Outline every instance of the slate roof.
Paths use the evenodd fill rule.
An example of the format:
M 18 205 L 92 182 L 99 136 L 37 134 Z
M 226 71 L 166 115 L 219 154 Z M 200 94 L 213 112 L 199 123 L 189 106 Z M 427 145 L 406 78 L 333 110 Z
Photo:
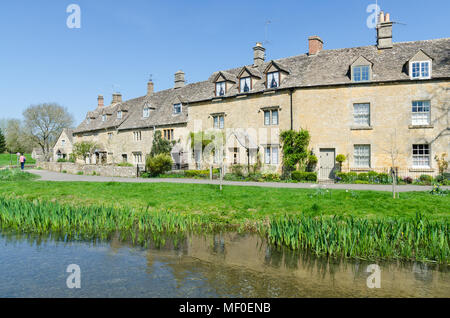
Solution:
M 410 42 L 394 43 L 392 49 L 379 50 L 375 45 L 351 48 L 324 50 L 313 56 L 306 54 L 274 60 L 275 64 L 288 73 L 275 91 L 289 88 L 352 84 L 359 85 L 358 83 L 352 83 L 350 75 L 350 65 L 361 55 L 372 63 L 372 82 L 380 82 L 410 80 L 407 67 L 407 63 L 420 49 L 433 59 L 432 72 L 432 78 L 450 78 L 450 38 Z M 221 98 L 225 98 L 239 95 L 239 82 L 237 77 L 244 66 L 215 72 L 205 81 L 189 84 L 181 88 L 175 89 L 173 88 L 153 93 L 150 97 L 145 96 L 130 100 L 119 104 L 98 109 L 87 114 L 95 118 L 88 124 L 86 119 L 82 122 L 75 132 L 110 128 L 129 129 L 179 124 L 187 123 L 187 109 L 191 103 L 210 100 L 216 98 L 214 81 L 220 72 L 228 79 L 235 81 Z M 252 91 L 244 94 L 252 94 L 275 89 L 267 89 L 265 85 L 266 78 L 263 73 L 272 61 L 267 61 L 258 67 L 251 65 L 245 66 L 251 73 L 261 78 L 253 81 Z M 120 121 L 116 119 L 116 111 L 119 106 L 125 107 L 129 110 Z M 173 115 L 173 104 L 183 102 L 182 114 Z M 149 118 L 143 118 L 142 113 L 145 103 L 152 108 Z M 111 113 L 105 123 L 101 121 L 101 111 Z

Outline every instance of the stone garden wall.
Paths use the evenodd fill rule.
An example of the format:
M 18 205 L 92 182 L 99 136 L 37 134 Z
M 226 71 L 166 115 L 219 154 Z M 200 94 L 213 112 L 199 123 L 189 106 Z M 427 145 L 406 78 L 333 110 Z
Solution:
M 63 162 L 65 163 L 51 162 L 38 162 L 37 167 L 47 170 L 55 172 L 65 172 L 71 174 L 76 174 L 83 173 L 83 175 L 98 175 L 108 177 L 137 177 L 137 167 L 121 167 L 109 165 L 91 165 L 71 163 Z

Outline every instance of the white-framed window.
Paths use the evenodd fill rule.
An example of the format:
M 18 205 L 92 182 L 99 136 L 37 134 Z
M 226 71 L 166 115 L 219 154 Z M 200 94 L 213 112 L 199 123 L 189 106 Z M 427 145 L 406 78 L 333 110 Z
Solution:
M 370 126 L 370 104 L 368 103 L 355 103 L 354 106 L 353 113 L 354 121 L 354 125 L 359 126 Z
M 366 65 L 361 65 L 363 66 L 354 66 L 353 69 L 353 81 L 356 82 L 369 81 L 370 73 L 370 66 Z
M 174 129 L 164 129 L 163 131 L 164 139 L 169 140 L 173 140 L 174 138 Z
M 412 125 L 429 125 L 430 123 L 430 101 L 413 101 L 412 104 Z
M 108 133 L 108 139 L 111 140 L 113 136 L 113 133 Z
M 278 164 L 279 160 L 278 150 L 279 150 L 278 146 L 266 146 L 265 149 L 265 164 L 270 164 L 274 165 Z
M 178 104 L 174 104 L 173 109 L 173 114 L 180 114 L 182 111 L 182 104 L 180 103 L 176 103 Z
M 143 116 L 144 118 L 148 118 L 150 115 L 150 109 L 147 107 L 146 106 L 143 110 Z
M 118 111 L 117 114 L 117 119 L 122 119 L 122 111 Z
M 65 140 L 62 140 L 61 143 L 62 146 L 65 146 Z
M 224 115 L 217 115 L 213 116 L 213 127 L 216 129 L 224 129 Z
M 135 164 L 139 164 L 142 163 L 142 153 L 138 152 L 139 153 L 133 153 L 134 159 Z
M 431 78 L 431 62 L 429 61 L 418 61 L 416 62 L 411 62 L 410 65 L 410 69 L 411 79 L 427 79 Z
M 102 122 L 105 122 L 107 117 L 105 113 L 103 116 L 102 114 Z
M 216 96 L 224 96 L 226 93 L 226 83 L 225 81 L 221 81 L 216 83 Z
M 354 166 L 357 167 L 370 167 L 370 145 L 354 145 Z
M 244 93 L 249 92 L 252 88 L 251 78 L 249 77 L 245 77 L 240 79 L 240 93 Z
M 142 136 L 141 131 L 136 131 L 134 132 L 133 133 L 134 141 L 140 141 L 142 140 Z
M 415 144 L 412 146 L 413 154 L 413 167 L 422 168 L 429 168 L 430 166 L 430 148 L 429 144 Z
M 267 73 L 267 88 L 276 88 L 280 86 L 280 75 L 278 71 L 274 72 Z
M 279 123 L 278 110 L 265 110 L 264 113 L 264 125 L 278 125 Z

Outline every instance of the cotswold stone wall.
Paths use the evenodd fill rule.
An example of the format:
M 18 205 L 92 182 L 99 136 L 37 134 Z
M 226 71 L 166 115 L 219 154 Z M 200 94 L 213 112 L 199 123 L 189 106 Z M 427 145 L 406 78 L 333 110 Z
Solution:
M 57 172 L 64 172 L 71 174 L 77 174 L 81 172 L 85 175 L 94 175 L 98 175 L 108 177 L 137 177 L 137 167 L 121 167 L 109 165 L 90 165 L 69 163 L 47 162 L 38 162 L 37 166 L 45 170 Z

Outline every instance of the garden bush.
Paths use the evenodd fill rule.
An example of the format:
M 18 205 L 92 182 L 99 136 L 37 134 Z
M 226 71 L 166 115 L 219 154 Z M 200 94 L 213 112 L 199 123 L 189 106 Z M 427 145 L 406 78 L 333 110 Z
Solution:
M 294 171 L 292 173 L 292 179 L 296 181 L 311 181 L 313 182 L 317 181 L 317 173 L 313 172 Z
M 433 180 L 432 176 L 423 174 L 421 176 L 420 174 L 419 181 L 424 183 L 427 184 L 431 184 L 432 180 Z
M 209 178 L 210 171 L 208 170 L 186 170 L 184 173 L 184 175 L 188 178 Z M 219 174 L 221 170 L 217 169 L 213 169 L 213 174 Z
M 146 168 L 149 173 L 152 177 L 157 176 L 171 170 L 172 168 L 173 162 L 171 156 L 167 154 L 160 154 L 153 157 L 149 156 L 148 155 L 146 162 Z
M 262 175 L 262 179 L 265 181 L 280 181 L 280 175 L 279 175 L 275 173 L 266 173 Z
M 359 173 L 357 176 L 357 180 L 364 181 L 369 181 L 369 174 L 367 173 Z

